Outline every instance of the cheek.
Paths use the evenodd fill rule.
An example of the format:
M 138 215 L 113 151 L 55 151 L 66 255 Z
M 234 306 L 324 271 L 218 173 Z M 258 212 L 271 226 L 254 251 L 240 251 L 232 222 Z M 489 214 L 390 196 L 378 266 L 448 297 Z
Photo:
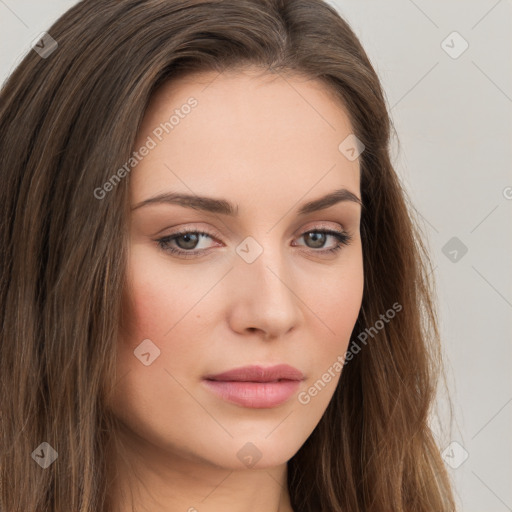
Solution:
M 358 273 L 354 273 L 341 279 L 333 280 L 331 287 L 320 297 L 316 298 L 321 309 L 324 313 L 325 322 L 330 329 L 334 332 L 336 336 L 344 338 L 347 331 L 352 329 L 359 313 L 362 301 L 363 287 L 363 277 Z
M 134 250 L 128 272 L 129 277 L 124 300 L 124 310 L 121 326 L 121 334 L 117 345 L 118 365 L 117 371 L 118 379 L 111 405 L 114 412 L 127 425 L 141 436 L 165 445 L 171 440 L 183 445 L 187 442 L 182 425 L 175 421 L 176 410 L 192 419 L 201 414 L 196 402 L 184 391 L 179 383 L 186 383 L 186 378 L 196 371 L 199 349 L 196 341 L 197 325 L 194 311 L 187 313 L 196 301 L 195 297 L 202 289 L 195 291 L 180 281 L 180 274 L 174 271 L 171 276 L 167 266 L 157 259 L 143 261 Z M 144 364 L 144 354 L 148 352 L 150 364 Z
M 128 281 L 124 301 L 126 313 L 123 318 L 118 346 L 119 361 L 124 374 L 130 370 L 131 378 L 139 379 L 144 387 L 152 386 L 160 390 L 164 382 L 171 380 L 170 384 L 175 384 L 166 370 L 180 381 L 198 373 L 198 363 L 208 346 L 208 340 L 212 338 L 210 326 L 215 320 L 216 311 L 212 306 L 205 294 L 211 286 L 212 276 L 192 271 L 192 267 L 187 265 L 172 265 L 166 255 L 157 253 L 153 248 L 140 244 L 133 244 L 127 270 Z M 134 353 L 142 342 L 148 339 L 155 344 L 158 356 L 149 367 L 143 366 Z
M 143 371 L 138 360 L 134 356 L 134 351 L 143 341 L 148 339 L 152 341 L 160 352 L 152 366 L 169 366 L 170 353 L 182 360 L 186 356 L 187 344 L 177 344 L 169 350 L 172 340 L 178 336 L 182 339 L 187 339 L 192 328 L 190 320 L 194 316 L 187 312 L 191 306 L 186 298 L 191 292 L 181 285 L 179 278 L 176 273 L 171 277 L 166 275 L 166 268 L 157 265 L 140 265 L 130 271 L 130 283 L 126 291 L 126 296 L 130 299 L 125 301 L 126 306 L 121 328 L 122 335 L 118 346 L 123 364 L 128 365 L 135 371 Z
M 328 274 L 317 280 L 313 278 L 307 285 L 308 292 L 304 290 L 310 304 L 315 306 L 312 309 L 323 326 L 324 337 L 327 342 L 340 343 L 348 340 L 358 316 L 362 302 L 364 283 L 364 276 L 361 249 L 354 251 L 351 255 L 341 262 L 339 267 L 335 268 Z
M 308 384 L 320 378 L 327 372 L 331 372 L 328 388 L 333 392 L 340 375 L 339 361 L 343 359 L 350 342 L 351 336 L 361 308 L 364 285 L 364 276 L 361 251 L 356 251 L 325 279 L 321 280 L 316 287 L 312 286 L 313 282 L 308 283 L 309 294 L 304 291 L 305 302 L 310 306 L 312 311 L 311 324 L 315 324 L 314 333 L 310 337 L 312 345 L 308 348 L 313 372 L 312 378 Z
M 126 297 L 130 297 L 130 301 L 126 303 L 127 314 L 125 318 L 126 332 L 130 337 L 148 337 L 152 335 L 159 339 L 169 339 L 174 328 L 183 327 L 180 319 L 184 318 L 191 307 L 196 296 L 204 291 L 199 282 L 191 279 L 190 272 L 182 272 L 170 265 L 165 256 L 156 252 L 154 248 L 134 245 L 127 270 L 128 282 Z

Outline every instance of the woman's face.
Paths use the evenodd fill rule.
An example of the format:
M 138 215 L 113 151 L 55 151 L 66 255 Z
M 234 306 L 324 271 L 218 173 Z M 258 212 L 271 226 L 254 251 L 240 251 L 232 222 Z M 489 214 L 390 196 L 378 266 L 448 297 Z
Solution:
M 130 239 L 124 314 L 118 350 L 118 377 L 112 409 L 125 425 L 134 445 L 138 443 L 176 461 L 200 462 L 225 468 L 268 467 L 283 464 L 295 454 L 319 422 L 338 383 L 344 355 L 361 306 L 363 287 L 363 268 L 360 230 L 361 206 L 346 193 L 338 194 L 338 201 L 316 201 L 343 189 L 360 199 L 359 160 L 345 156 L 346 144 L 339 146 L 353 132 L 347 116 L 333 96 L 318 81 L 251 73 L 249 68 L 242 73 L 200 73 L 165 85 L 153 96 L 135 144 L 138 155 L 130 172 L 131 199 Z M 245 372 L 212 380 L 206 378 L 246 366 L 269 367 L 289 364 L 297 372 Z M 168 200 L 146 201 L 169 193 Z

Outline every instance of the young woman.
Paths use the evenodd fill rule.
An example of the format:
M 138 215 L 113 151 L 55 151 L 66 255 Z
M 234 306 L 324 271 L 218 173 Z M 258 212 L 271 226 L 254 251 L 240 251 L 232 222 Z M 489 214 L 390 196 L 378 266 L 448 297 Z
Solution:
M 250 512 L 446 512 L 454 510 L 453 494 L 428 421 L 440 367 L 438 332 L 428 257 L 389 155 L 391 124 L 378 77 L 354 33 L 333 8 L 319 0 L 86 0 L 73 7 L 56 22 L 10 76 L 0 95 L 0 218 L 1 410 L 0 510 L 11 512 L 245 511 Z

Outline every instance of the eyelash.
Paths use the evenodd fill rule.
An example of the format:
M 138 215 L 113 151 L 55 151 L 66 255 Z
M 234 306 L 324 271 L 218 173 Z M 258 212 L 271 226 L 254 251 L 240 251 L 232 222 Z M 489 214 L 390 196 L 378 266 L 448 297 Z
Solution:
M 184 230 L 162 238 L 155 240 L 158 244 L 158 247 L 164 251 L 178 256 L 184 258 L 193 258 L 199 256 L 201 252 L 209 251 L 208 249 L 190 250 L 177 249 L 169 246 L 168 244 L 176 239 L 188 234 L 192 234 L 203 235 L 211 238 L 215 238 L 213 235 L 205 231 L 199 230 Z M 305 232 L 300 236 L 302 237 L 310 233 L 319 233 L 333 236 L 338 241 L 336 245 L 329 249 L 319 249 L 321 250 L 309 249 L 315 253 L 330 254 L 339 251 L 342 247 L 350 244 L 352 240 L 352 236 L 345 232 L 341 232 L 325 229 L 313 229 Z

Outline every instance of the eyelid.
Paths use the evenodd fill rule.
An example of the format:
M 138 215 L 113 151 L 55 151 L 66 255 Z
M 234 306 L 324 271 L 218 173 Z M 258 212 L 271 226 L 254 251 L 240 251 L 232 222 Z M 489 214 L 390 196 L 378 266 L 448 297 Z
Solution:
M 348 232 L 343 225 L 338 222 L 330 221 L 332 222 L 322 221 L 311 221 L 311 223 L 306 224 L 306 227 L 302 226 L 297 232 L 301 235 L 307 232 L 321 229 L 332 230 L 342 232 Z M 332 224 L 336 224 L 335 228 Z
M 219 232 L 209 226 L 205 227 L 192 223 L 188 223 L 182 226 L 181 225 L 173 227 L 171 232 L 165 234 L 161 234 L 167 230 L 162 230 L 154 236 L 158 236 L 160 238 L 164 238 L 176 235 L 177 234 L 185 232 L 203 232 L 207 234 L 213 238 L 220 239 L 223 235 Z

